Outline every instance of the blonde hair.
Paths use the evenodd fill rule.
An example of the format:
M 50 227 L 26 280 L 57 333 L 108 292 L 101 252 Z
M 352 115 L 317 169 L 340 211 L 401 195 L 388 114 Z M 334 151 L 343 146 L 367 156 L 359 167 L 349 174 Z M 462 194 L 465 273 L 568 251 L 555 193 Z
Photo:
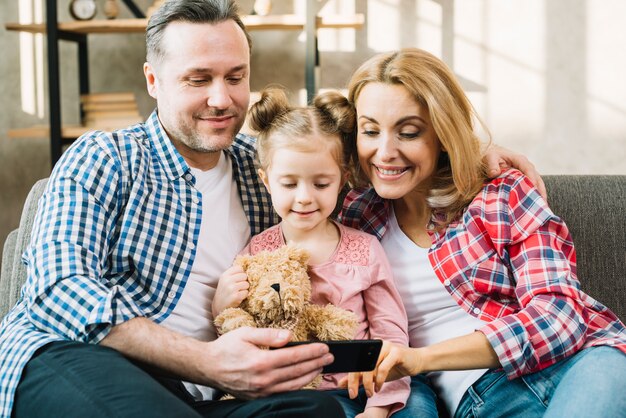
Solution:
M 262 90 L 260 100 L 252 106 L 249 112 L 251 127 L 258 132 L 257 148 L 260 168 L 267 171 L 271 164 L 271 159 L 273 151 L 279 148 L 288 147 L 299 151 L 310 152 L 317 150 L 322 146 L 328 147 L 343 174 L 347 169 L 347 156 L 343 142 L 353 143 L 352 137 L 354 132 L 355 120 L 354 109 L 345 97 L 337 92 L 328 92 L 318 95 L 311 106 L 303 107 L 295 107 L 291 106 L 284 90 L 277 87 L 270 87 Z
M 434 130 L 444 150 L 440 155 L 436 171 L 433 177 L 428 203 L 436 214 L 439 226 L 445 226 L 458 217 L 462 211 L 479 192 L 486 177 L 479 139 L 474 130 L 474 119 L 484 126 L 451 70 L 442 61 L 426 51 L 414 48 L 407 48 L 396 52 L 379 54 L 373 57 L 360 66 L 352 76 L 349 85 L 349 100 L 354 106 L 364 86 L 371 82 L 401 85 L 411 94 L 419 105 L 428 109 Z M 358 156 L 354 146 L 349 160 L 356 174 L 354 181 L 361 184 L 369 182 L 359 168 Z

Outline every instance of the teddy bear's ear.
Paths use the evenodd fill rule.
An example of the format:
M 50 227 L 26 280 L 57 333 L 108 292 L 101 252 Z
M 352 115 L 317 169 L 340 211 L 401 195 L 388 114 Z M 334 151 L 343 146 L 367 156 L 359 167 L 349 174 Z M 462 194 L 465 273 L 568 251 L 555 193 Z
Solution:
M 308 252 L 304 249 L 300 248 L 293 246 L 295 247 L 290 247 L 289 253 L 289 257 L 290 259 L 302 264 L 306 265 L 308 263 L 310 256 Z

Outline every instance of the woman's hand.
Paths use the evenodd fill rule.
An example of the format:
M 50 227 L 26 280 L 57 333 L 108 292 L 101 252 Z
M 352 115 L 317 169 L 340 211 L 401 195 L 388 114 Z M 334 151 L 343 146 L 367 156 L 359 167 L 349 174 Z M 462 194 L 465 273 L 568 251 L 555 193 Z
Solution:
M 492 144 L 485 150 L 484 161 L 487 166 L 487 175 L 494 178 L 510 168 L 515 168 L 522 172 L 535 186 L 543 198 L 547 201 L 547 194 L 545 185 L 539 173 L 527 157 L 523 155 L 497 145 Z
M 212 313 L 214 318 L 225 309 L 231 307 L 237 307 L 248 295 L 249 284 L 247 280 L 247 275 L 239 265 L 233 265 L 221 275 L 218 284 L 212 305 Z
M 380 390 L 385 381 L 395 380 L 403 377 L 416 375 L 422 371 L 421 362 L 421 358 L 418 354 L 417 350 L 400 344 L 384 341 L 377 363 L 376 369 L 370 372 L 363 372 L 349 373 L 347 377 L 342 379 L 339 383 L 340 387 L 347 387 L 349 392 L 350 398 L 354 399 L 358 393 L 359 385 L 362 383 L 368 397 L 370 397 L 376 392 Z

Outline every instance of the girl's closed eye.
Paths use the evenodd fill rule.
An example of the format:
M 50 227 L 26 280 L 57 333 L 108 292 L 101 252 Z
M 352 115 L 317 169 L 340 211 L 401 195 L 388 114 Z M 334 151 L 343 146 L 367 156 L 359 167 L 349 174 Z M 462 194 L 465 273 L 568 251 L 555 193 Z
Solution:
M 292 189 L 296 187 L 296 184 L 294 183 L 280 183 L 281 187 L 288 189 Z
M 328 183 L 317 183 L 316 182 L 315 187 L 319 189 L 324 189 L 330 186 L 330 184 Z

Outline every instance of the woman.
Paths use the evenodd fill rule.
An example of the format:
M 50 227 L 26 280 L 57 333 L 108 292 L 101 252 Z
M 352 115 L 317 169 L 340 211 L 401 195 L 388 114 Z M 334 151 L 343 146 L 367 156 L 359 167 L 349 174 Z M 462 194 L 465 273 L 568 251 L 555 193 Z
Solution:
M 576 275 L 575 253 L 571 237 L 564 222 L 552 213 L 541 195 L 519 171 L 510 170 L 494 180 L 487 180 L 477 138 L 472 127 L 476 114 L 451 71 L 438 58 L 416 48 L 375 56 L 354 72 L 349 88 L 349 97 L 357 112 L 357 133 L 353 164 L 358 168 L 355 177 L 370 186 L 353 190 L 346 198 L 341 222 L 378 236 L 389 258 L 409 319 L 410 348 L 386 342 L 375 373 L 351 374 L 348 382 L 353 397 L 361 380 L 369 396 L 386 380 L 413 375 L 410 403 L 398 415 L 437 416 L 433 393 L 425 383 L 426 372 L 452 416 L 620 416 L 626 408 L 626 333 L 623 323 L 607 308 L 581 291 Z

